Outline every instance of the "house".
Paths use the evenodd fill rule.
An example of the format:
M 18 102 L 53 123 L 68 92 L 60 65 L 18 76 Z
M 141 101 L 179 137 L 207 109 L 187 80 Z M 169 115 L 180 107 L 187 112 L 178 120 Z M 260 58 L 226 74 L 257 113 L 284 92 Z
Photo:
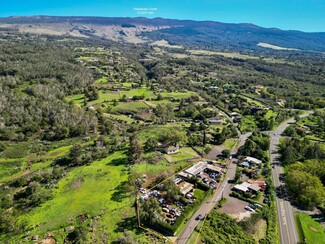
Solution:
M 260 178 L 256 180 L 249 180 L 247 181 L 253 185 L 255 185 L 259 186 L 260 190 L 260 191 L 264 191 L 265 190 L 267 185 L 265 180 L 261 178 Z
M 252 185 L 246 182 L 243 182 L 243 183 L 235 185 L 233 188 L 233 189 L 238 191 L 247 192 L 249 191 L 249 187 Z
M 166 154 L 174 154 L 179 152 L 179 146 L 177 145 L 175 146 L 170 146 L 166 147 L 164 151 L 165 151 Z
M 193 184 L 183 181 L 178 184 L 178 185 L 180 189 L 181 194 L 184 196 L 189 193 L 193 191 L 194 187 Z
M 260 187 L 258 185 L 250 184 L 250 186 L 248 186 L 248 188 L 251 192 L 252 191 L 256 193 L 260 191 Z
M 253 157 L 249 157 L 249 156 L 245 158 L 244 162 L 248 162 L 250 164 L 255 165 L 259 165 L 263 162 L 262 161 Z

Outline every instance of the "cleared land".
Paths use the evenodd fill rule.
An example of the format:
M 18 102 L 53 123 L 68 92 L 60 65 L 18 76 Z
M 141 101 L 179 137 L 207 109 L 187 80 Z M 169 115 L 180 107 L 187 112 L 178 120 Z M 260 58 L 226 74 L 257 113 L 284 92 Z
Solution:
M 257 44 L 257 46 L 264 47 L 264 48 L 268 48 L 276 50 L 298 50 L 300 49 L 291 48 L 287 48 L 283 47 L 270 44 L 261 42 Z

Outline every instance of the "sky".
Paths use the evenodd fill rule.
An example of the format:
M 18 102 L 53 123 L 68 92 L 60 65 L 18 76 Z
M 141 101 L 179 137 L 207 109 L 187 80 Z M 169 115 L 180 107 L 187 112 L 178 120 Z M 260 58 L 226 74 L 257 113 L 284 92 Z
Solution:
M 286 30 L 299 30 L 309 32 L 325 32 L 325 0 L 1 0 L 0 17 L 17 16 L 44 15 L 61 16 L 94 16 L 117 17 L 135 17 L 139 16 L 151 18 L 161 17 L 166 18 L 181 19 L 204 20 L 211 20 L 228 23 L 252 23 L 264 27 L 274 27 Z

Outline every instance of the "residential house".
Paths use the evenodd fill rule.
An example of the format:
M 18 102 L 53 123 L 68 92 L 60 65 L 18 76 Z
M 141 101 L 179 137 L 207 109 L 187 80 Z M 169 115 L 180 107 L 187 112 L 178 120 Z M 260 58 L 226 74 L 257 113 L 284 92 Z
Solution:
M 179 146 L 177 145 L 175 146 L 169 146 L 165 148 L 165 153 L 168 154 L 174 154 L 179 152 Z

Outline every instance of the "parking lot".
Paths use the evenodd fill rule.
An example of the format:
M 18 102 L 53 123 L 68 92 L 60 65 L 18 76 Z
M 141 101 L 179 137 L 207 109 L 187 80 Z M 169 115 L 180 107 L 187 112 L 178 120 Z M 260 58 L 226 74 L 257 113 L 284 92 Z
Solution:
M 239 220 L 245 217 L 249 217 L 252 212 L 245 209 L 245 207 L 249 205 L 249 203 L 236 198 L 230 197 L 228 199 L 227 197 L 227 202 L 224 204 L 220 210 L 222 212 L 230 215 L 235 218 Z
M 211 187 L 212 188 L 216 189 L 218 183 L 221 176 L 221 174 L 220 173 L 212 172 L 207 169 L 197 175 L 197 177 L 201 180 L 199 181 Z

